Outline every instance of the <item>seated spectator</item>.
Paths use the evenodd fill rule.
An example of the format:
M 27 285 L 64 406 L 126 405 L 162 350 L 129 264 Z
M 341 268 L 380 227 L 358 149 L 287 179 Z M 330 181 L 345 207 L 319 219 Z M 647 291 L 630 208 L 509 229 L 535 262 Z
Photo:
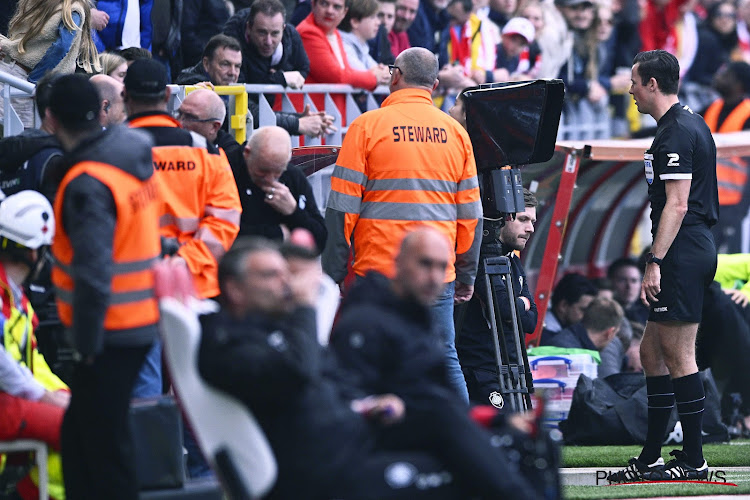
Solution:
M 579 273 L 567 273 L 556 285 L 552 293 L 550 306 L 544 319 L 544 326 L 542 338 L 542 344 L 547 340 L 554 337 L 560 331 L 582 320 L 584 311 L 597 295 L 597 289 L 589 280 Z
M 534 78 L 533 74 L 538 70 L 539 51 L 534 55 L 534 59 L 530 60 L 531 54 L 529 48 L 534 41 L 535 30 L 531 22 L 521 17 L 509 19 L 502 31 L 502 41 L 497 45 L 495 69 L 492 73 L 492 81 L 499 82 L 518 80 L 525 80 Z
M 513 469 L 501 451 L 490 444 L 490 438 L 458 411 L 447 405 L 432 418 L 409 420 L 404 411 L 404 401 L 396 395 L 388 394 L 352 400 L 342 395 L 342 384 L 324 374 L 320 350 L 316 339 L 313 307 L 319 287 L 320 270 L 310 266 L 303 266 L 304 272 L 290 276 L 288 265 L 270 241 L 238 242 L 222 260 L 219 275 L 225 306 L 219 313 L 201 317 L 203 332 L 199 356 L 199 370 L 209 383 L 237 397 L 253 411 L 271 444 L 278 466 L 278 476 L 271 498 L 466 498 L 478 493 L 489 498 L 536 498 L 535 494 Z M 415 474 L 430 474 L 434 479 L 427 490 L 416 481 L 394 475 L 393 464 L 406 461 L 411 465 L 408 477 L 413 479 Z M 388 446 L 400 443 L 400 452 Z M 446 475 L 437 458 L 449 469 Z
M 395 60 L 390 44 L 389 37 L 395 21 L 395 16 L 396 0 L 378 0 L 379 7 L 378 18 L 381 24 L 378 30 L 376 37 L 368 42 L 370 49 L 370 55 L 379 63 L 387 65 L 393 64 Z
M 450 26 L 451 16 L 446 10 L 450 0 L 424 0 L 419 2 L 419 8 L 415 18 L 407 32 L 411 46 L 426 48 L 439 56 L 443 65 L 446 61 L 443 59 L 445 47 L 448 40 L 444 37 L 447 35 L 446 29 Z
M 299 24 L 298 29 L 307 55 L 317 63 L 310 68 L 310 72 L 306 79 L 306 83 L 343 83 L 368 90 L 374 90 L 376 86 L 388 84 L 390 77 L 388 69 L 380 65 L 372 67 L 368 70 L 355 70 L 349 63 L 340 34 L 337 28 L 347 13 L 347 8 L 344 0 L 313 0 L 311 14 Z M 324 107 L 319 105 L 319 110 Z
M 631 321 L 630 323 L 631 329 L 633 333 L 631 343 L 626 352 L 626 357 L 623 371 L 628 372 L 643 373 L 643 368 L 640 357 L 640 347 L 645 329 L 645 325 Z
M 395 18 L 392 28 L 389 32 L 388 37 L 394 58 L 407 49 L 412 47 L 407 31 L 411 26 L 416 18 L 419 8 L 420 0 L 396 0 Z
M 103 128 L 109 128 L 116 125 L 121 124 L 126 120 L 127 116 L 124 103 L 123 95 L 124 85 L 117 80 L 104 74 L 92 76 L 90 80 L 99 94 L 101 106 L 99 121 Z
M 231 17 L 224 26 L 223 33 L 234 38 L 240 42 L 242 55 L 242 66 L 239 81 L 243 83 L 264 84 L 276 84 L 296 88 L 301 88 L 310 70 L 310 62 L 303 46 L 299 33 L 291 24 L 285 22 L 286 10 L 279 0 L 259 0 L 254 2 L 250 8 L 241 10 Z
M 613 355 L 623 357 L 624 355 L 622 351 L 626 351 L 630 348 L 633 337 L 633 332 L 630 320 L 623 316 L 623 320 L 618 331 L 617 336 L 619 343 L 613 342 L 606 348 Z M 614 286 L 612 282 L 609 278 L 603 277 L 591 281 L 598 288 L 597 298 L 611 300 L 615 300 L 614 295 Z M 615 368 L 617 364 L 613 362 L 611 367 Z M 600 370 L 600 376 L 605 376 L 609 374 L 602 375 Z
M 193 64 L 200 59 L 204 47 L 212 36 L 220 32 L 231 15 L 225 0 L 183 0 L 182 11 L 181 39 L 182 65 L 186 67 Z
M 498 29 L 502 29 L 509 19 L 513 16 L 517 9 L 519 4 L 518 0 L 490 0 L 489 5 L 490 9 L 488 14 L 488 18 L 495 23 Z
M 101 74 L 111 76 L 123 84 L 128 65 L 126 59 L 115 53 L 106 52 L 99 55 L 99 61 L 102 68 Z
M 287 132 L 278 127 L 262 127 L 255 132 L 246 144 L 242 153 L 243 162 L 230 161 L 238 188 L 242 205 L 242 215 L 240 221 L 240 235 L 256 235 L 279 241 L 288 239 L 289 233 L 296 228 L 306 228 L 314 237 L 318 255 L 323 250 L 327 236 L 324 220 L 319 210 L 310 184 L 302 171 L 296 167 L 288 166 L 291 156 L 291 141 Z
M 607 277 L 612 281 L 615 300 L 624 308 L 625 315 L 629 320 L 645 324 L 648 318 L 649 309 L 641 302 L 641 287 L 642 275 L 637 262 L 629 258 L 622 258 L 614 261 L 608 269 Z
M 4 340 L 0 346 L 0 440 L 31 439 L 41 440 L 51 447 L 49 492 L 51 497 L 57 500 L 65 497 L 59 455 L 61 444 L 61 429 L 64 413 L 69 404 L 70 394 L 66 385 L 51 371 L 44 358 L 36 348 L 35 327 L 38 321 L 22 287 L 24 282 L 31 276 L 43 251 L 42 247 L 51 244 L 55 228 L 54 214 L 51 205 L 40 193 L 28 190 L 19 192 L 4 199 L 0 205 L 0 297 L 2 301 L 1 322 Z M 37 481 L 27 474 L 16 486 L 21 499 L 28 500 L 38 498 Z
M 500 37 L 497 28 L 491 23 L 484 23 L 473 11 L 473 4 L 471 0 L 451 0 L 447 8 L 451 20 L 448 37 L 447 48 L 447 63 L 459 66 L 463 71 L 465 76 L 469 78 L 476 84 L 492 81 L 492 72 L 495 68 L 496 54 L 496 47 Z
M 98 54 L 91 36 L 90 14 L 91 8 L 88 0 L 79 0 L 64 2 L 57 0 L 20 0 L 9 23 L 7 37 L 0 35 L 0 53 L 4 56 L 0 63 L 0 70 L 11 75 L 34 84 L 49 72 L 66 74 L 73 73 L 79 66 L 88 74 L 99 70 Z M 12 100 L 12 105 L 26 128 L 34 126 L 33 101 L 28 98 L 17 98 Z M 4 107 L 0 107 L 0 120 L 4 115 Z
M 204 55 L 201 61 L 194 66 L 183 70 L 179 75 L 176 83 L 183 85 L 206 84 L 211 87 L 217 85 L 232 85 L 237 83 L 241 72 L 243 58 L 240 43 L 232 37 L 222 34 L 218 34 L 211 38 L 204 49 Z M 332 127 L 333 117 L 322 112 L 312 113 L 307 109 L 302 113 L 293 113 L 278 111 L 275 114 L 277 124 L 293 135 L 305 135 L 313 137 L 324 134 L 335 128 Z M 248 105 L 254 124 L 259 125 L 258 96 L 250 95 Z M 225 105 L 228 105 L 229 100 L 225 98 Z M 226 122 L 223 127 L 229 128 Z M 228 109 L 225 116 L 230 114 Z
M 574 349 L 586 349 L 598 351 L 602 351 L 614 340 L 623 318 L 623 311 L 621 307 L 616 301 L 603 299 L 594 299 L 584 312 L 581 322 L 572 325 L 555 335 L 542 340 L 541 344 Z M 607 374 L 619 372 L 622 356 L 621 354 L 618 358 L 614 359 L 615 369 L 609 369 Z
M 378 17 L 379 4 L 377 0 L 352 0 L 346 15 L 339 26 L 339 30 L 348 61 L 351 68 L 357 70 L 368 70 L 379 65 L 369 53 L 368 41 L 373 39 L 377 34 L 381 23 Z

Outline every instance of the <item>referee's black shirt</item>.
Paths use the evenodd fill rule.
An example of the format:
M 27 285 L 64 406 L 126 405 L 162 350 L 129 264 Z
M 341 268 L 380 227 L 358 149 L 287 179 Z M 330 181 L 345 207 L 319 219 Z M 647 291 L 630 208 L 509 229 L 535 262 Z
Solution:
M 656 134 L 651 147 L 644 155 L 645 171 L 651 208 L 652 232 L 655 235 L 666 201 L 665 180 L 691 179 L 691 186 L 688 201 L 688 210 L 681 225 L 691 225 L 704 223 L 711 227 L 717 222 L 719 214 L 719 206 L 716 173 L 716 147 L 711 133 L 703 118 L 688 107 L 677 103 L 670 108 L 658 121 Z

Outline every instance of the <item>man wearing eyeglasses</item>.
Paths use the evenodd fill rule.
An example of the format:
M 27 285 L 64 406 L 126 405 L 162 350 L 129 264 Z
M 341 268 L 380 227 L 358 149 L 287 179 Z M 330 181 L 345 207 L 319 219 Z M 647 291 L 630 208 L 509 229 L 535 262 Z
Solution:
M 323 255 L 323 269 L 337 282 L 342 282 L 347 273 L 347 261 L 353 246 L 355 275 L 363 276 L 372 269 L 391 278 L 398 246 L 405 233 L 418 226 L 433 227 L 445 235 L 455 252 L 455 259 L 450 262 L 445 275 L 445 289 L 433 307 L 434 322 L 444 344 L 450 379 L 459 397 L 468 405 L 468 393 L 456 352 L 452 305 L 468 301 L 472 296 L 477 269 L 482 230 L 482 214 L 476 168 L 471 141 L 461 125 L 434 106 L 431 95 L 438 84 L 438 61 L 436 55 L 424 48 L 411 48 L 402 52 L 391 67 L 390 94 L 379 109 L 367 112 L 353 121 L 348 130 L 332 176 L 332 186 L 325 218 L 329 235 Z

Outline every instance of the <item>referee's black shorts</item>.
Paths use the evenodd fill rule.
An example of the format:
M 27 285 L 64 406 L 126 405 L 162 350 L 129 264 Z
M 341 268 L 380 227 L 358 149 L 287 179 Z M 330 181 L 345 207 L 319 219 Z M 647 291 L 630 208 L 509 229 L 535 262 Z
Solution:
M 661 265 L 661 290 L 657 297 L 658 301 L 651 304 L 648 320 L 655 322 L 676 321 L 694 323 L 700 323 L 705 290 L 713 281 L 717 264 L 717 254 L 712 233 L 706 225 L 699 224 L 681 227 Z

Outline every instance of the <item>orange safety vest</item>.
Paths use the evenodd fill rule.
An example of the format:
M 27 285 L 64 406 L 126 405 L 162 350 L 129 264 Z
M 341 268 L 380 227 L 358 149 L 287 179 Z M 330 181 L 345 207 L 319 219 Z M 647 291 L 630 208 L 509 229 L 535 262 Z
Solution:
M 434 107 L 429 91 L 418 89 L 402 89 L 391 94 L 378 110 L 369 111 L 353 121 L 347 132 L 331 180 L 331 189 L 327 209 L 343 213 L 343 227 L 329 227 L 329 241 L 323 255 L 324 269 L 337 279 L 345 256 L 330 245 L 343 240 L 354 248 L 354 272 L 361 276 L 371 269 L 391 277 L 395 273 L 394 260 L 403 235 L 421 225 L 430 226 L 445 234 L 456 254 L 465 254 L 478 244 L 476 230 L 482 215 L 476 165 L 469 136 L 459 123 Z M 446 270 L 445 282 L 456 280 L 455 255 Z
M 717 158 L 717 183 L 720 206 L 735 205 L 741 201 L 745 185 L 747 181 L 747 162 L 739 156 L 735 156 L 728 158 Z M 719 127 L 718 122 L 719 115 L 724 105 L 723 99 L 718 99 L 711 104 L 705 112 L 704 119 L 712 132 L 726 133 L 742 131 L 745 123 L 750 117 L 750 99 L 744 98 L 729 114 Z
M 176 239 L 180 245 L 178 255 L 184 259 L 191 273 L 196 290 L 201 298 L 210 298 L 219 295 L 218 276 L 218 262 L 234 241 L 239 231 L 239 223 L 242 210 L 234 177 L 223 149 L 219 154 L 212 154 L 204 147 L 181 145 L 161 145 L 152 148 L 152 157 L 161 200 L 159 211 L 160 233 L 163 237 Z M 179 128 L 179 123 L 162 113 L 133 118 L 129 124 L 133 128 L 153 129 L 155 136 L 160 128 Z
M 116 167 L 104 163 L 85 161 L 74 166 L 65 176 L 59 188 L 54 208 L 56 231 L 52 246 L 55 263 L 52 272 L 52 281 L 56 290 L 58 310 L 61 322 L 67 327 L 72 326 L 73 310 L 72 300 L 74 283 L 70 268 L 73 258 L 73 249 L 69 238 L 63 226 L 63 202 L 67 185 L 81 174 L 90 175 L 108 187 L 114 199 L 117 216 L 113 244 L 113 273 L 110 298 L 104 321 L 105 330 L 123 330 L 134 329 L 156 324 L 159 319 L 158 305 L 154 293 L 154 273 L 152 267 L 161 250 L 158 227 L 158 188 L 154 175 L 144 182 Z

